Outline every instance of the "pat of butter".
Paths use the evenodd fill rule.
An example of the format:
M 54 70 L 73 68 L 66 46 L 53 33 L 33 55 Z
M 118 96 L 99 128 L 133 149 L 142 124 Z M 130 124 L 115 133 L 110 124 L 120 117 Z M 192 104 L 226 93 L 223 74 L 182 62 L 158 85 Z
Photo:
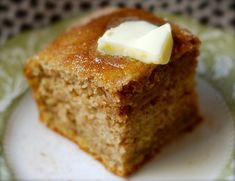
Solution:
M 173 40 L 171 32 L 171 27 L 169 23 L 167 23 L 161 26 L 157 26 L 152 24 L 145 21 L 127 21 L 122 23 L 118 26 L 110 29 L 106 31 L 103 35 L 98 41 L 98 48 L 97 46 L 98 51 L 111 55 L 123 56 L 127 56 L 135 59 L 145 63 L 162 64 L 168 64 L 171 55 L 173 44 Z

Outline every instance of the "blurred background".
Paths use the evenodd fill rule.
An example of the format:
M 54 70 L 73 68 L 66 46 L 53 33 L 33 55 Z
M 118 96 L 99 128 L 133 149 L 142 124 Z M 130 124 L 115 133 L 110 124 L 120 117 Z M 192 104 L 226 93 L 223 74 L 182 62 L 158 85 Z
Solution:
M 39 28 L 60 20 L 64 18 L 72 16 L 79 12 L 85 12 L 110 6 L 121 7 L 129 7 L 143 9 L 154 12 L 168 12 L 180 15 L 182 14 L 193 18 L 204 24 L 220 28 L 235 30 L 235 0 L 141 0 L 77 0 L 0 0 L 0 43 L 20 32 L 23 31 L 35 28 Z

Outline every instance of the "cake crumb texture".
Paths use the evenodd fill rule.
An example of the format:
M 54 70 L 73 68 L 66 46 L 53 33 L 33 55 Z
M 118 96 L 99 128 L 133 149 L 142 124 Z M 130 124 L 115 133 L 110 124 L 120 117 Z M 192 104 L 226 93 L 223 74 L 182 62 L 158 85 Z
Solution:
M 174 45 L 170 63 L 162 65 L 145 64 L 126 57 L 116 57 L 102 54 L 96 51 L 97 40 L 108 28 L 117 25 L 126 20 L 139 19 L 148 21 L 157 25 L 164 24 L 166 21 L 150 13 L 141 10 L 127 9 L 111 10 L 108 14 L 93 17 L 81 24 L 77 23 L 60 35 L 46 48 L 30 59 L 24 71 L 39 109 L 40 121 L 52 129 L 78 144 L 80 148 L 84 150 L 103 163 L 108 170 L 120 176 L 126 176 L 132 173 L 149 158 L 153 156 L 166 142 L 172 139 L 185 129 L 199 121 L 200 117 L 198 112 L 197 97 L 195 90 L 195 70 L 197 63 L 197 57 L 199 53 L 199 40 L 186 30 L 172 24 Z

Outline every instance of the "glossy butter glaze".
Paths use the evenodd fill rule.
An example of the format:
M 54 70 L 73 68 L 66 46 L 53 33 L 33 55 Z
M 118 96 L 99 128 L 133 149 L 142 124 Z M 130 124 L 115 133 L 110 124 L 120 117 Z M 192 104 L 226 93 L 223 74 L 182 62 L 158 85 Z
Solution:
M 136 80 L 144 76 L 149 76 L 154 68 L 159 65 L 149 64 L 145 64 L 127 57 L 111 56 L 99 53 L 97 50 L 97 41 L 107 29 L 118 25 L 122 22 L 129 20 L 144 20 L 157 25 L 161 25 L 167 22 L 163 19 L 143 10 L 129 9 L 112 10 L 109 14 L 101 15 L 84 24 L 80 24 L 74 25 L 58 36 L 48 47 L 41 51 L 38 55 L 30 59 L 35 60 L 41 64 L 46 65 L 55 70 L 62 70 L 71 72 L 73 74 L 85 75 L 99 82 L 106 83 L 108 87 L 112 86 L 118 88 L 126 84 L 131 80 Z M 174 43 L 173 49 L 171 57 L 171 62 L 176 61 L 185 53 L 198 48 L 199 44 L 199 40 L 185 29 L 182 29 L 171 23 Z

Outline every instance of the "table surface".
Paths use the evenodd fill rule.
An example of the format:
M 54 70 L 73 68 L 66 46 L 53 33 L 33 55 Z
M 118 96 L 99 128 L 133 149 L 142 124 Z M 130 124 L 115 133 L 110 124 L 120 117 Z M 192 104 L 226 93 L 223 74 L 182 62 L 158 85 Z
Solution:
M 235 30 L 235 1 L 231 0 L 147 0 L 143 1 L 139 0 L 101 0 L 52 0 L 0 0 L 0 42 L 3 42 L 10 37 L 18 33 L 29 29 L 42 27 L 59 20 L 76 14 L 77 12 L 94 10 L 99 8 L 103 8 L 109 6 L 139 8 L 156 12 L 170 12 L 176 14 L 183 14 L 198 20 L 202 23 L 217 27 Z

